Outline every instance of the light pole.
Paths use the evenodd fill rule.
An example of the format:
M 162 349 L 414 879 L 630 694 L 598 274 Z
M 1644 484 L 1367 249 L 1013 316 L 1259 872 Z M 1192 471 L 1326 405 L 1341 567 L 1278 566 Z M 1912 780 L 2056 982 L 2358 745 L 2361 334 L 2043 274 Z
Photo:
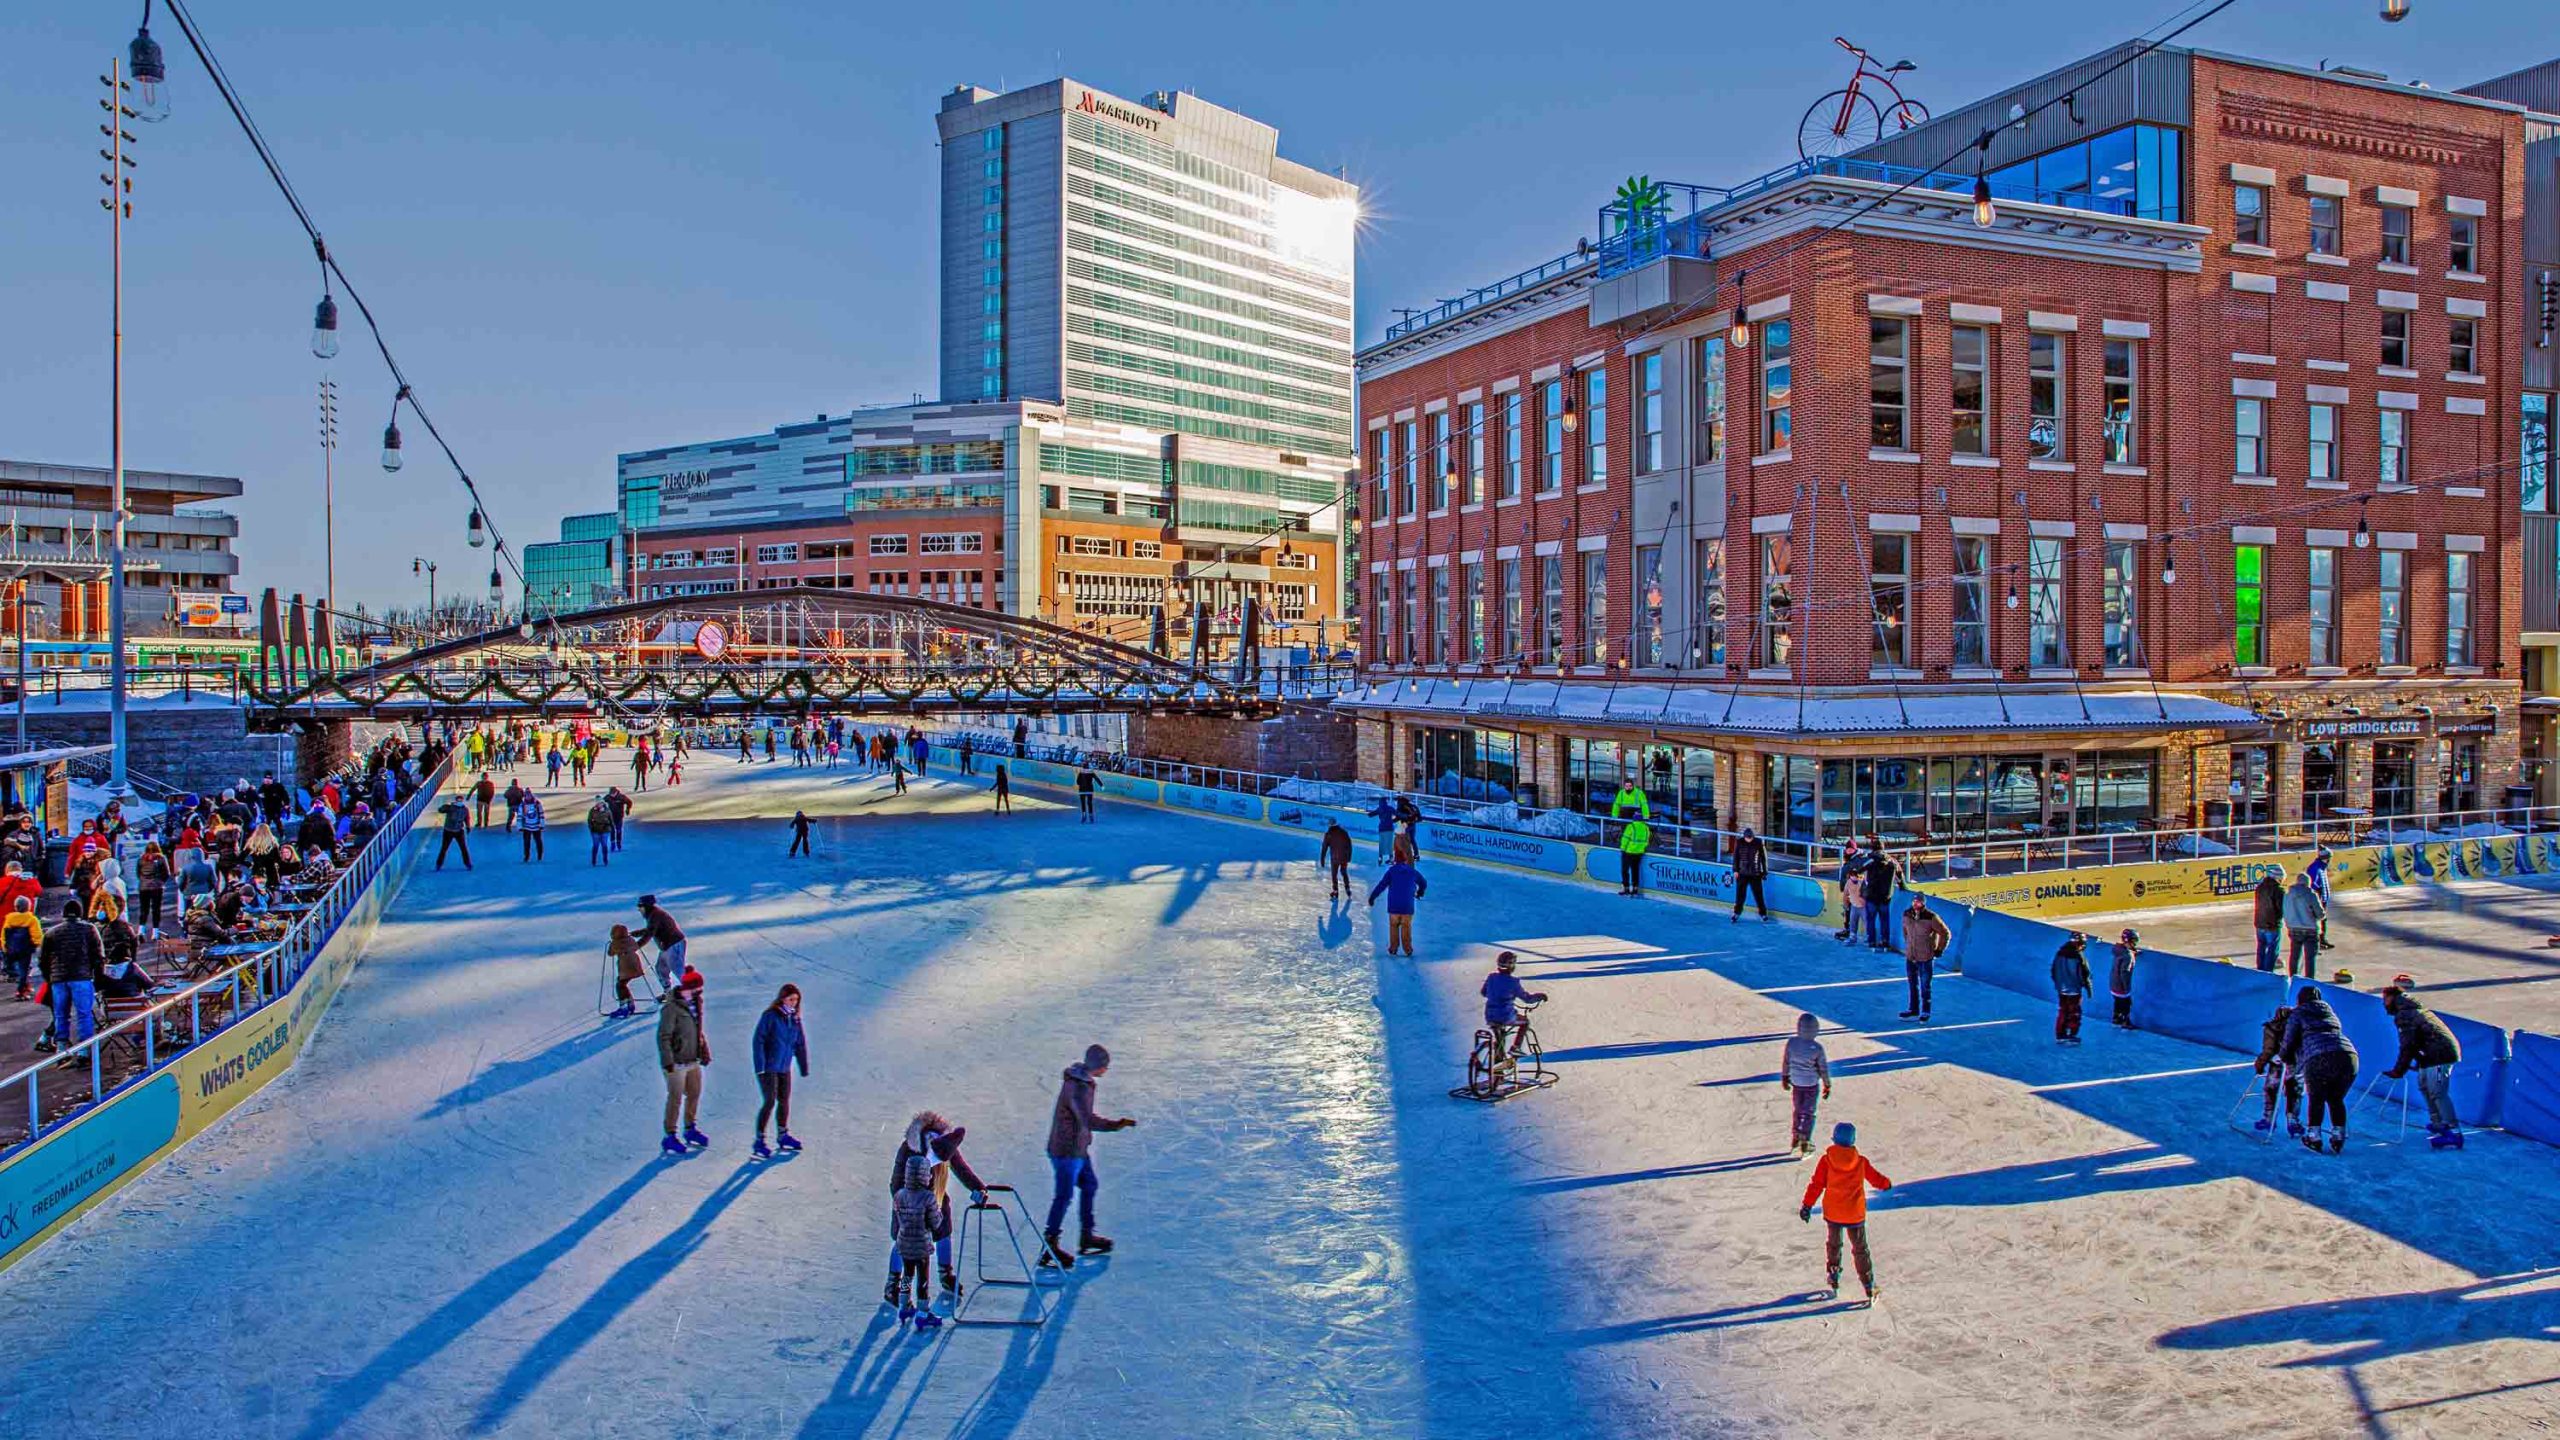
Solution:
M 112 546 L 109 559 L 111 768 L 108 791 L 119 799 L 127 794 L 127 673 L 123 600 L 126 506 L 121 397 L 122 341 L 121 314 L 121 233 L 123 220 L 131 215 L 129 171 L 137 164 L 126 151 L 136 141 L 123 122 L 141 115 L 126 103 L 122 60 L 111 60 L 109 74 L 101 78 L 107 92 L 100 102 L 109 119 L 101 128 L 109 143 L 101 153 L 109 168 L 102 177 L 108 193 L 100 200 L 111 216 L 112 291 L 111 308 L 111 465 Z
M 413 556 L 413 576 L 422 573 L 427 577 L 429 596 L 429 609 L 427 615 L 427 627 L 431 632 L 437 623 L 436 584 L 437 562 Z
M 338 616 L 334 590 L 334 451 L 337 443 L 336 388 L 333 379 L 324 377 L 319 383 L 320 435 L 324 458 L 324 597 L 328 629 L 333 631 Z M 324 633 L 319 639 L 322 652 L 334 656 L 334 635 Z

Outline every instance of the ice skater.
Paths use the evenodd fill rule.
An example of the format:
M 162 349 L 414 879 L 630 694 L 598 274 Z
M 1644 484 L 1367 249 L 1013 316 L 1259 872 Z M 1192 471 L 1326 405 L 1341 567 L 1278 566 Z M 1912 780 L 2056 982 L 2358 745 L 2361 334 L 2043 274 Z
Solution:
M 685 934 L 668 911 L 660 907 L 655 894 L 646 894 L 638 898 L 637 906 L 643 921 L 641 938 L 655 944 L 659 948 L 654 965 L 661 990 L 672 990 L 677 976 L 687 970 Z
M 629 986 L 645 973 L 641 942 L 625 924 L 612 925 L 606 953 L 614 968 L 617 1005 L 608 1018 L 631 1018 L 636 1012 L 636 1004 Z
M 1097 777 L 1088 763 L 1080 767 L 1076 779 L 1076 787 L 1079 805 L 1080 823 L 1096 823 L 1096 803 Z
M 1046 1148 L 1053 1167 L 1054 1190 L 1044 1229 L 1046 1252 L 1041 1262 L 1045 1266 L 1072 1267 L 1074 1260 L 1060 1245 L 1060 1232 L 1071 1194 L 1078 1205 L 1080 1232 L 1076 1255 L 1107 1254 L 1114 1248 L 1111 1240 L 1096 1231 L 1094 1211 L 1098 1180 L 1089 1152 L 1093 1133 L 1133 1128 L 1138 1122 L 1130 1117 L 1104 1118 L 1094 1110 L 1097 1083 L 1109 1069 L 1111 1056 L 1101 1044 L 1088 1045 L 1083 1061 L 1064 1067 Z
M 1377 858 L 1381 868 L 1391 863 L 1396 824 L 1396 813 L 1392 798 L 1382 793 L 1376 799 L 1370 813 L 1376 822 Z
M 2261 1132 L 2271 1131 L 2281 1091 L 2288 1133 L 2299 1140 L 2305 1133 L 2301 1118 L 2303 1082 L 2297 1070 L 2282 1058 L 2283 1044 L 2293 1016 L 2292 1005 L 2280 1002 L 2270 1018 L 2261 1024 L 2261 1045 L 2253 1069 L 2262 1078 L 2263 1110 L 2254 1128 Z
M 1868 1187 L 1889 1190 L 1893 1184 L 1856 1149 L 1856 1126 L 1846 1121 L 1834 1126 L 1833 1142 L 1818 1162 L 1800 1201 L 1800 1219 L 1810 1222 L 1817 1196 L 1821 1202 L 1826 1223 L 1825 1260 L 1827 1300 L 1839 1290 L 1842 1242 L 1847 1239 L 1867 1303 L 1872 1303 L 1877 1294 L 1866 1231 Z
M 813 823 L 804 811 L 796 810 L 790 822 L 792 840 L 786 858 L 811 854 L 809 834 Z
M 663 1126 L 662 1152 L 677 1156 L 709 1145 L 709 1139 L 697 1126 L 702 1085 L 702 1071 L 712 1062 L 702 1015 L 704 978 L 689 967 L 663 998 L 656 1040 L 666 1087 Z
M 1355 890 L 1349 872 L 1353 856 L 1353 842 L 1350 833 L 1337 820 L 1330 821 L 1320 843 L 1319 862 L 1328 873 L 1331 898 L 1338 901 L 1345 898 Z
M 1738 924 L 1746 900 L 1756 903 L 1759 919 L 1765 923 L 1771 921 L 1765 894 L 1765 882 L 1768 866 L 1765 844 L 1751 826 L 1745 826 L 1733 846 L 1731 861 L 1735 876 L 1736 893 L 1730 919 Z
M 1417 901 L 1427 892 L 1427 882 L 1413 862 L 1411 845 L 1399 841 L 1394 861 L 1369 892 L 1368 904 L 1374 907 L 1381 893 L 1387 895 L 1388 955 L 1413 955 L 1413 927 Z
M 2327 907 L 2308 870 L 2296 875 L 2285 893 L 2282 909 L 2289 945 L 2286 963 L 2286 977 L 2309 980 L 2316 977 L 2317 960 Z
M 972 1205 L 985 1202 L 986 1186 L 960 1152 L 966 1129 L 952 1124 L 936 1111 L 924 1110 L 913 1116 L 904 1134 L 890 1174 L 893 1192 L 910 1165 L 920 1159 L 930 1166 L 930 1186 L 937 1205 L 931 1234 L 943 1291 L 955 1299 L 962 1293 L 952 1256 L 953 1220 L 948 1191 L 948 1178 L 955 1174 L 970 1193 Z M 890 1282 L 892 1296 L 902 1270 L 902 1255 L 894 1250 L 890 1257 Z
M 785 983 L 758 1021 L 753 1037 L 751 1058 L 760 1094 L 752 1153 L 761 1158 L 770 1158 L 774 1151 L 764 1141 L 767 1120 L 774 1121 L 778 1147 L 785 1152 L 798 1152 L 803 1146 L 789 1131 L 793 1064 L 804 1079 L 809 1072 L 806 1038 L 800 1017 L 801 993 L 796 985 Z
M 2131 927 L 2125 927 L 2112 948 L 2110 971 L 2110 992 L 2112 1003 L 2111 1022 L 2119 1028 L 2132 1029 L 2133 977 L 2139 957 L 2140 935 Z
M 1621 832 L 1618 844 L 1621 873 L 1621 896 L 1641 898 L 1643 862 L 1650 845 L 1651 832 L 1649 823 L 1641 818 L 1626 823 Z
M 2304 984 L 2299 988 L 2279 1056 L 2302 1075 L 2308 1102 L 2307 1124 L 2301 1139 L 2315 1154 L 2323 1151 L 2320 1129 L 2324 1114 L 2331 1122 L 2324 1152 L 2333 1156 L 2342 1153 L 2346 1136 L 2346 1099 L 2352 1090 L 2358 1067 L 2358 1053 L 2316 984 Z
M 1493 1070 L 1499 1075 L 1526 1025 L 1520 1010 L 1521 1003 L 1542 1004 L 1549 998 L 1544 992 L 1529 992 L 1516 975 L 1517 955 L 1512 950 L 1502 950 L 1497 957 L 1496 968 L 1480 985 L 1480 994 L 1484 1001 L 1484 1017 L 1491 1036 Z
M 1946 950 L 1952 936 L 1944 921 L 1928 906 L 1926 892 L 1914 891 L 1905 913 L 1901 946 L 1905 957 L 1908 1007 L 1900 1016 L 1926 1025 L 1931 1017 L 1935 960 Z
M 1006 764 L 998 761 L 993 768 L 993 795 L 996 813 L 1012 814 L 1011 789 Z
M 2458 1114 L 2448 1094 L 2453 1069 L 2461 1060 L 2461 1047 L 2449 1027 L 2413 995 L 2409 977 L 2402 975 L 2380 992 L 2398 1031 L 2399 1045 L 2394 1065 L 2383 1078 L 2397 1080 L 2416 1069 L 2417 1084 L 2429 1112 L 2428 1131 L 2432 1148 L 2462 1148 L 2464 1143 Z
M 531 862 L 544 858 L 544 834 L 546 822 L 544 807 L 539 796 L 528 794 L 518 809 L 515 820 L 521 843 L 521 862 Z
M 457 795 L 446 802 L 441 811 L 442 817 L 441 840 L 437 854 L 436 867 L 440 871 L 444 866 L 447 852 L 458 849 L 466 870 L 473 868 L 468 846 L 469 812 L 462 798 Z
M 585 825 L 590 837 L 590 866 L 609 866 L 612 834 L 614 826 L 612 805 L 607 797 L 599 796 L 589 809 L 585 818 Z
M 900 1322 L 912 1321 L 919 1331 L 937 1328 L 942 1322 L 932 1311 L 928 1262 L 934 1247 L 934 1219 L 938 1208 L 932 1186 L 932 1165 L 920 1156 L 909 1161 L 892 1199 L 891 1224 L 893 1244 L 899 1267 L 892 1277 L 884 1301 L 895 1306 Z
M 2055 1035 L 2057 1044 L 2076 1045 L 2080 1043 L 2081 1014 L 2083 999 L 2091 987 L 2092 979 L 2085 953 L 2087 936 L 2073 931 L 2058 948 L 2051 964 L 2051 976 L 2057 1000 Z
M 1811 1154 L 1819 1100 L 1828 1099 L 1832 1090 L 1826 1050 L 1818 1038 L 1820 1026 L 1817 1016 L 1809 1012 L 1799 1014 L 1794 1035 L 1784 1044 L 1780 1080 L 1791 1101 L 1790 1149 L 1797 1157 Z

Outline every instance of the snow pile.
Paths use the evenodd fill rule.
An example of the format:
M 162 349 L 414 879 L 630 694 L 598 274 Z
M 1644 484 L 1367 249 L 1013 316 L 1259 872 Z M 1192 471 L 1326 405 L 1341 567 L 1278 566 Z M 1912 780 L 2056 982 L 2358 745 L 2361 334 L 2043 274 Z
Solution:
M 2516 830 L 2490 822 L 2474 822 L 2455 828 L 2432 830 L 2421 827 L 2393 828 L 2377 828 L 2367 832 L 2363 838 L 2366 843 L 2381 844 L 2413 844 L 2471 839 L 2508 838 L 2519 834 Z
M 1565 811 L 1523 812 L 1517 805 L 1501 804 L 1474 809 L 1465 813 L 1461 822 L 1474 826 L 1512 831 L 1565 840 L 1595 839 L 1601 832 L 1601 827 L 1585 818 Z
M 102 814 L 111 797 L 105 786 L 80 781 L 75 779 L 67 787 L 69 813 L 74 827 L 83 820 L 96 818 Z M 146 820 L 157 820 L 164 808 L 160 803 L 147 800 L 136 794 L 125 798 L 122 810 L 128 822 L 140 828 Z
M 1377 786 L 1359 782 L 1337 782 L 1293 778 L 1282 782 L 1267 793 L 1273 798 L 1323 806 L 1364 811 L 1372 808 L 1377 798 L 1390 793 Z
M 2166 847 L 2169 852 L 2177 855 L 2198 857 L 2230 855 L 2236 853 L 2232 846 L 2201 835 L 2189 833 L 2178 836 Z

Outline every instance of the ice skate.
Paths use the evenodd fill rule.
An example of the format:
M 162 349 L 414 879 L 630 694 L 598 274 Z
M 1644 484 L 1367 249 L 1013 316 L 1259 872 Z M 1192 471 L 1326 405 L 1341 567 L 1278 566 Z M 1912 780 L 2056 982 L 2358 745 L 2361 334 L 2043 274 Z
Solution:
M 956 1303 L 964 1291 L 952 1265 L 944 1264 L 939 1267 L 938 1274 L 945 1293 Z
M 709 1137 L 689 1124 L 681 1134 L 686 1144 L 695 1148 L 707 1148 L 710 1143 Z
M 751 1148 L 754 1155 L 758 1158 L 771 1158 L 774 1152 L 763 1137 L 759 1134 L 754 1140 Z
M 2458 1129 L 2449 1128 L 2431 1136 L 2429 1143 L 2432 1149 L 2464 1149 L 2464 1133 Z
M 1058 1232 L 1051 1231 L 1045 1235 L 1043 1248 L 1038 1264 L 1042 1268 L 1072 1269 L 1076 1259 L 1062 1247 Z
M 2342 1153 L 2346 1140 L 2346 1133 L 2343 1127 L 2333 1127 L 2329 1135 L 2327 1145 L 2327 1153 L 2334 1156 Z
M 671 1133 L 662 1139 L 662 1152 L 670 1155 L 681 1156 L 688 1153 L 687 1148 L 681 1139 Z
M 1107 1237 L 1095 1232 L 1088 1231 L 1081 1234 L 1077 1249 L 1078 1255 L 1110 1254 L 1114 1247 L 1113 1242 Z
M 801 1143 L 798 1139 L 787 1132 L 778 1132 L 776 1142 L 778 1149 L 787 1152 L 798 1152 L 803 1148 Z
M 898 1304 L 902 1297 L 902 1275 L 892 1273 L 884 1285 L 883 1304 L 893 1306 Z

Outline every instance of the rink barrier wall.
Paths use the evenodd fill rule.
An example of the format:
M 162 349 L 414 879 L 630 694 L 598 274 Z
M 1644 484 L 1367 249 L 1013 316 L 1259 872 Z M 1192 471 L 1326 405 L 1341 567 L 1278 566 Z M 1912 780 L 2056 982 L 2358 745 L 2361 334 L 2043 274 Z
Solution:
M 2307 855 L 2208 859 L 1918 885 L 1951 933 L 1940 969 L 2051 1003 L 2051 960 L 2071 929 L 2014 910 L 2018 904 L 2070 906 L 2074 914 L 2245 897 L 2265 872 L 2290 877 L 2312 858 Z M 2255 1057 L 2261 1025 L 2287 990 L 2283 976 L 2225 963 L 2145 949 L 2134 973 L 2134 1018 L 2138 1028 Z M 2560 1039 L 2499 1028 L 2437 1009 L 2463 1047 L 2450 1094 L 2466 1125 L 2499 1125 L 2529 1138 L 2560 1145 Z M 2332 889 L 2425 882 L 2442 876 L 2560 872 L 2560 837 L 2533 836 L 2332 849 Z M 1370 812 L 1096 771 L 1098 788 L 1121 799 L 1314 834 L 1337 822 L 1349 829 L 1362 862 L 1374 861 L 1377 832 Z M 1619 883 L 1618 850 L 1524 833 L 1425 821 L 1416 830 L 1421 852 L 1594 883 Z M 2322 985 L 2359 1055 L 2358 1095 L 2397 1057 L 2397 1030 L 2377 995 Z M 1647 896 L 1731 907 L 1735 872 L 1727 864 L 1648 855 L 1643 880 Z M 1836 883 L 1802 875 L 1772 874 L 1765 883 L 1772 912 L 1835 926 L 1845 919 Z M 978 780 L 1001 761 L 1015 783 L 1074 792 L 1075 767 L 980 751 Z M 2099 936 L 2088 945 L 2093 991 L 2083 1004 L 2089 1023 L 2105 1024 L 2112 939 Z M 936 745 L 931 759 L 948 774 L 957 774 L 958 751 Z M 2121 883 L 2084 890 L 2089 876 L 2128 872 Z
M 0 1161 L 0 1252 L 2 1271 L 213 1125 L 293 1064 L 366 949 L 380 919 L 422 857 L 434 832 L 417 833 L 414 822 L 440 792 L 450 768 L 443 768 L 401 807 L 340 882 L 360 876 L 343 895 L 334 891 L 311 913 L 322 918 L 316 932 L 298 941 L 289 933 L 279 951 L 302 945 L 301 968 L 267 1000 L 213 1035 Z
M 2301 981 L 2249 967 L 2145 949 L 2135 967 L 2132 994 L 2136 1028 L 2251 1056 L 2259 1051 L 2262 1025 Z M 2560 1143 L 2560 1044 L 2528 1033 L 2516 1035 L 2464 1016 L 2436 1010 L 2461 1045 L 2463 1059 L 2454 1069 L 2450 1097 L 2465 1124 L 2491 1127 L 2515 1112 L 2546 1128 L 2530 1137 Z M 1957 968 L 1968 977 L 2054 1004 L 2053 959 L 2072 929 L 1986 907 L 1973 908 L 1953 950 Z M 2355 1094 L 2361 1096 L 2397 1060 L 2398 1028 L 2377 994 L 2323 982 L 2320 988 L 2360 1056 Z M 2111 997 L 2112 937 L 2097 936 L 2086 947 L 2093 988 L 2083 1002 L 2086 1026 L 2103 1025 Z M 2510 1055 L 2531 1041 L 2548 1060 L 2528 1073 L 2510 1064 Z

